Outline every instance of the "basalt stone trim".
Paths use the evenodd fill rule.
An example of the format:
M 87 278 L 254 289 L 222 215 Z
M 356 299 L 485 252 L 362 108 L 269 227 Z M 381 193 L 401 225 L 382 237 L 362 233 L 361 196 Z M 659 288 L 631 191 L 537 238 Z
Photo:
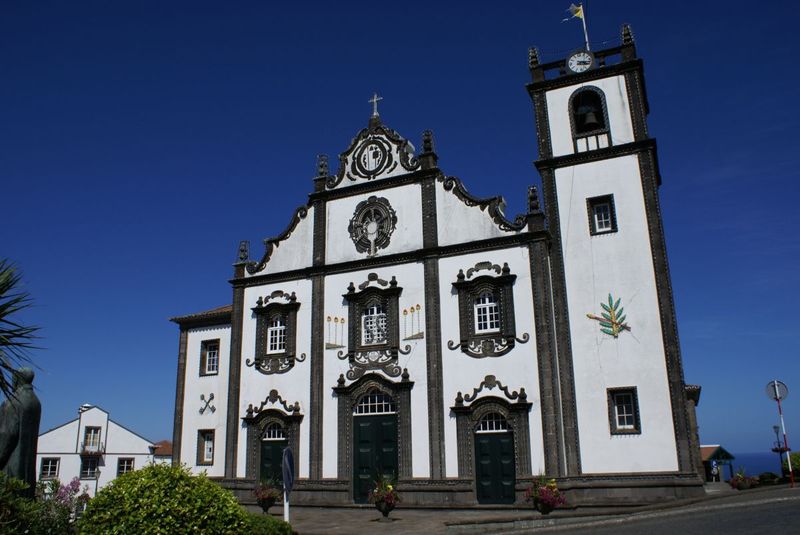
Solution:
M 422 181 L 421 186 L 422 217 L 423 243 L 424 248 L 438 247 L 438 226 L 436 196 L 436 181 L 434 175 Z
M 548 208 L 549 230 L 553 237 L 550 249 L 550 268 L 557 349 L 557 384 L 560 390 L 561 413 L 564 442 L 563 454 L 566 458 L 566 475 L 577 475 L 581 473 L 580 454 L 572 350 L 566 287 L 566 282 L 555 181 L 555 172 L 551 167 L 541 171 L 545 204 Z
M 634 59 L 611 65 L 606 65 L 591 69 L 582 73 L 566 75 L 527 84 L 526 88 L 531 96 L 536 92 L 545 92 L 569 86 L 577 86 L 598 80 L 626 74 L 631 71 L 642 71 L 644 62 L 640 59 Z M 613 50 L 609 50 L 609 55 L 613 55 Z M 550 64 L 542 66 L 548 68 Z
M 536 160 L 535 165 L 542 174 L 545 170 L 563 167 L 567 167 L 630 155 L 638 154 L 640 152 L 655 148 L 655 139 L 648 138 L 644 140 L 627 143 L 594 150 L 560 156 L 552 158 Z M 552 206 L 546 205 L 548 209 L 553 210 Z
M 432 257 L 441 258 L 466 254 L 474 252 L 483 252 L 522 245 L 538 240 L 548 239 L 550 235 L 546 230 L 534 232 L 522 232 L 515 234 L 471 242 L 420 249 L 407 252 L 361 259 L 333 264 L 322 265 L 279 273 L 260 275 L 247 278 L 236 278 L 229 281 L 232 285 L 246 287 L 302 279 L 308 279 L 316 275 L 329 275 L 370 269 L 374 271 L 383 267 L 406 263 L 420 262 Z
M 320 266 L 325 264 L 326 250 L 326 219 L 327 206 L 325 200 L 317 200 L 313 202 L 314 213 L 313 244 L 313 266 Z
M 654 268 L 666 362 L 667 374 L 677 449 L 679 470 L 683 472 L 693 471 L 698 464 L 691 446 L 691 428 L 688 416 L 683 372 L 674 303 L 658 194 L 659 175 L 654 145 L 651 150 L 639 154 L 639 165 Z
M 352 502 L 353 444 L 353 408 L 362 396 L 372 389 L 376 389 L 392 397 L 395 403 L 398 421 L 397 430 L 398 464 L 399 478 L 409 478 L 412 474 L 412 455 L 411 392 L 414 382 L 409 380 L 405 371 L 400 382 L 393 382 L 376 373 L 368 373 L 350 385 L 344 386 L 344 376 L 340 377 L 339 382 L 333 389 L 338 402 L 338 479 L 350 481 L 350 497 Z
M 316 191 L 308 195 L 310 201 L 326 201 L 353 196 L 359 196 L 367 193 L 379 191 L 402 186 L 423 181 L 429 178 L 438 176 L 440 173 L 438 169 L 434 168 L 432 169 L 420 170 L 406 174 L 396 176 L 373 181 L 367 181 L 345 187 L 345 188 L 320 191 Z
M 560 460 L 563 447 L 561 442 L 562 430 L 558 409 L 561 403 L 558 393 L 557 376 L 555 369 L 557 355 L 554 348 L 555 337 L 554 326 L 552 321 L 553 315 L 548 259 L 548 245 L 541 241 L 529 244 L 530 269 L 537 349 L 543 441 L 545 464 L 545 474 L 553 476 L 565 476 L 565 470 Z
M 299 464 L 301 443 L 300 438 L 300 425 L 304 415 L 295 413 L 289 414 L 275 408 L 270 408 L 259 412 L 256 416 L 243 419 L 247 427 L 247 450 L 246 477 L 257 481 L 261 479 L 260 469 L 261 465 L 260 452 L 261 437 L 269 423 L 278 423 L 284 430 L 287 440 L 287 445 L 293 451 L 295 474 L 299 474 Z
M 493 412 L 501 414 L 506 420 L 513 434 L 516 471 L 515 479 L 531 477 L 531 458 L 530 445 L 529 414 L 532 404 L 520 398 L 517 402 L 511 403 L 499 397 L 491 396 L 481 398 L 466 406 L 457 402 L 451 409 L 455 415 L 458 441 L 458 453 L 459 477 L 473 479 L 475 473 L 474 446 L 475 428 L 486 414 Z
M 312 279 L 311 346 L 310 367 L 311 365 L 310 378 L 310 476 L 314 479 L 321 479 L 322 475 L 323 440 L 323 420 L 324 386 L 323 382 L 324 364 L 324 294 L 325 288 L 323 275 L 315 275 Z
M 625 74 L 626 89 L 631 115 L 634 137 L 636 141 L 644 140 L 648 138 L 648 132 L 647 128 L 646 117 L 649 111 L 642 72 L 638 71 L 630 71 Z
M 427 397 L 428 407 L 429 449 L 430 472 L 431 478 L 438 479 L 445 477 L 445 460 L 443 383 L 441 329 L 440 304 L 440 285 L 438 259 L 434 258 L 429 258 L 424 261 L 425 309 L 426 347 L 426 368 L 428 387 Z
M 241 359 L 244 306 L 244 287 L 234 287 L 233 292 L 231 342 L 229 361 L 229 372 L 225 451 L 225 477 L 236 478 L 239 423 L 239 410 L 241 375 Z
M 180 467 L 181 461 L 182 431 L 185 390 L 186 363 L 188 334 L 187 329 L 182 327 L 180 331 L 179 340 L 179 349 L 176 384 L 175 411 L 173 431 L 173 451 L 172 464 Z
M 538 91 L 530 94 L 534 105 L 535 118 L 537 127 L 538 149 L 540 159 L 546 159 L 552 157 L 552 146 L 549 116 L 547 105 L 546 94 L 542 91 Z

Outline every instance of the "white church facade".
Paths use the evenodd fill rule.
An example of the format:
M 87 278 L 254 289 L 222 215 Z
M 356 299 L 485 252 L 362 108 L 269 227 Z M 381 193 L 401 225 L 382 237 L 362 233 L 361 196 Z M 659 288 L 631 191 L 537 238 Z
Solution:
M 439 170 L 432 132 L 424 132 L 418 155 L 405 138 L 382 123 L 377 110 L 341 156 L 333 174 L 323 156 L 307 203 L 296 210 L 286 231 L 266 242 L 264 255 L 251 259 L 248 243 L 242 242 L 232 278 L 232 305 L 172 319 L 180 326 L 173 460 L 214 477 L 244 498 L 256 480 L 279 475 L 282 448 L 292 447 L 297 479 L 293 496 L 298 503 L 341 504 L 362 502 L 378 473 L 395 477 L 406 504 L 521 504 L 526 486 L 538 473 L 556 478 L 572 504 L 641 503 L 702 493 L 693 401 L 684 383 L 658 197 L 660 181 L 655 140 L 648 136 L 643 69 L 628 28 L 624 26 L 621 46 L 543 65 L 531 50 L 529 91 L 536 114 L 542 194 L 530 187 L 526 213 L 511 219 L 505 215 L 503 198 L 475 198 L 462 181 Z

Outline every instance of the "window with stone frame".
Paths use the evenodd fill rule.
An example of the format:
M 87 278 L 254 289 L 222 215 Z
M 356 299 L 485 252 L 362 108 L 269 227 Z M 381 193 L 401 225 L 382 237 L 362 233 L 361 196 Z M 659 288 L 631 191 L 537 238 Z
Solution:
M 583 86 L 572 94 L 569 101 L 570 120 L 575 152 L 585 152 L 609 147 L 612 143 L 609 127 L 608 113 L 604 94 L 601 89 L 593 86 Z
M 215 431 L 206 429 L 198 431 L 197 450 L 197 454 L 196 465 L 213 465 L 214 461 L 215 443 Z
M 613 195 L 604 195 L 587 199 L 587 208 L 589 221 L 590 233 L 592 235 L 611 233 L 618 232 L 616 214 Z
M 398 377 L 402 371 L 397 363 L 398 353 L 408 354 L 410 346 L 400 347 L 399 332 L 399 298 L 403 290 L 398 286 L 395 276 L 388 281 L 379 278 L 377 274 L 370 273 L 367 280 L 356 288 L 354 283 L 349 284 L 347 293 L 343 295 L 348 305 L 348 352 L 340 351 L 338 357 L 349 361 L 350 369 L 347 373 L 348 380 L 356 380 L 369 370 L 381 370 L 391 377 Z
M 247 359 L 245 364 L 264 374 L 271 374 L 284 373 L 293 368 L 296 362 L 301 362 L 305 360 L 305 354 L 297 355 L 296 350 L 297 312 L 300 306 L 294 291 L 290 294 L 277 290 L 265 298 L 259 297 L 256 305 L 252 310 L 256 318 L 256 332 L 255 355 L 252 360 Z
M 490 262 L 480 262 L 472 268 L 459 270 L 456 281 L 453 285 L 458 294 L 460 340 L 447 342 L 450 350 L 458 349 L 470 356 L 477 358 L 501 356 L 510 351 L 517 342 L 526 343 L 530 336 L 526 333 L 520 338 L 516 337 L 513 287 L 516 276 L 511 274 L 507 263 L 501 267 Z M 482 274 L 483 270 L 489 273 Z
M 46 457 L 42 458 L 40 468 L 40 475 L 39 479 L 43 480 L 54 479 L 58 478 L 59 467 L 60 463 L 60 458 L 50 458 Z
M 636 387 L 621 387 L 608 389 L 608 398 L 610 429 L 612 435 L 619 434 L 641 434 L 641 429 L 637 391 Z
M 201 342 L 200 363 L 200 376 L 215 375 L 219 373 L 219 363 L 220 343 L 220 339 L 215 339 L 211 340 L 205 340 Z

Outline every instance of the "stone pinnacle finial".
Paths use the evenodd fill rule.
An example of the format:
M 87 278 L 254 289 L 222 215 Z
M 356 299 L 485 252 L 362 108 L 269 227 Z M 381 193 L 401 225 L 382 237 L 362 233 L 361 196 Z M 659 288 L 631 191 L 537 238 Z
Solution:
M 630 45 L 634 43 L 634 39 L 630 25 L 626 23 L 627 24 L 623 24 L 621 31 L 622 39 L 622 45 Z
M 426 153 L 431 153 L 435 151 L 434 149 L 433 132 L 430 130 L 424 130 L 422 136 L 423 134 L 423 153 L 428 154 Z
M 540 212 L 540 205 L 538 195 L 538 191 L 535 185 L 528 188 L 528 213 L 536 213 Z
M 329 175 L 328 156 L 325 154 L 317 154 L 317 177 L 326 177 Z
M 529 70 L 539 66 L 540 62 L 539 53 L 538 48 L 534 47 L 530 47 L 528 53 L 529 51 Z
M 240 241 L 238 251 L 238 262 L 241 263 L 247 262 L 249 258 L 249 241 L 245 240 Z

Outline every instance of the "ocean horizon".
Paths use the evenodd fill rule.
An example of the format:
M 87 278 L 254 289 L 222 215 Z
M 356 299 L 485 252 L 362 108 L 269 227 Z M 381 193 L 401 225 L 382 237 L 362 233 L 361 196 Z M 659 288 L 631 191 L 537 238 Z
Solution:
M 744 469 L 746 474 L 752 476 L 757 476 L 764 472 L 772 472 L 780 475 L 781 471 L 781 466 L 778 459 L 778 454 L 773 452 L 762 452 L 736 453 L 730 452 L 736 458 L 731 462 L 734 472 L 738 471 L 740 467 Z M 730 478 L 727 467 L 724 473 L 725 479 Z M 783 459 L 786 459 L 784 454 Z

